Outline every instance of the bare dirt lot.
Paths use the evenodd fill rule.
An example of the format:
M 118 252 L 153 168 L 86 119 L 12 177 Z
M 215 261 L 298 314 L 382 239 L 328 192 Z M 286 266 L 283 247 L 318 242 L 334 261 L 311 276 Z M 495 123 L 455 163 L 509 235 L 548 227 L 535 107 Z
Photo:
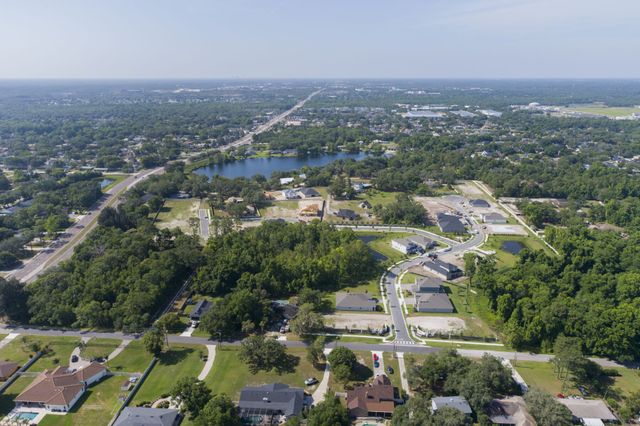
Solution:
M 486 231 L 491 234 L 502 235 L 509 235 L 528 236 L 527 232 L 524 227 L 520 225 L 504 224 L 486 224 Z
M 407 318 L 408 325 L 419 326 L 426 331 L 437 331 L 441 332 L 458 331 L 465 329 L 466 325 L 463 319 L 456 317 L 421 316 L 411 316 Z
M 455 189 L 457 189 L 460 193 L 464 195 L 473 197 L 482 198 L 487 195 L 477 187 L 477 186 L 470 182 L 462 182 L 455 185 Z
M 453 213 L 456 211 L 450 207 L 442 198 L 438 197 L 414 197 L 414 200 L 422 205 L 429 213 L 434 219 L 438 213 Z
M 338 329 L 368 329 L 378 329 L 385 325 L 391 325 L 392 322 L 390 316 L 385 314 L 365 313 L 341 313 L 343 312 L 324 316 L 325 326 Z

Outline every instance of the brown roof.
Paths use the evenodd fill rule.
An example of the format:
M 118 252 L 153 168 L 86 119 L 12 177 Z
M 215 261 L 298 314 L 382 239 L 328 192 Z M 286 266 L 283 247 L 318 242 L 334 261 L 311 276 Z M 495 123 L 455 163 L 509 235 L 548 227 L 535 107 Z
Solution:
M 394 388 L 386 375 L 380 375 L 375 378 L 372 384 L 358 387 L 352 390 L 347 392 L 347 408 L 354 414 L 369 412 L 382 413 L 393 413 L 395 405 L 394 400 Z
M 105 370 L 104 366 L 94 362 L 87 366 L 75 372 L 71 371 L 66 367 L 59 366 L 52 370 L 46 370 L 38 375 L 36 379 L 21 393 L 13 401 L 20 402 L 38 403 L 50 405 L 67 405 L 75 399 L 79 393 L 83 392 L 85 388 L 84 382 Z
M 7 362 L 1 361 L 0 364 L 0 377 L 8 377 L 12 375 L 19 368 L 19 364 L 18 364 L 14 362 Z
M 511 424 L 517 426 L 534 426 L 537 424 L 527 410 L 526 404 L 523 398 L 519 396 L 512 396 L 512 397 L 501 399 L 495 399 L 490 403 L 489 410 L 490 419 L 495 423 L 502 424 Z

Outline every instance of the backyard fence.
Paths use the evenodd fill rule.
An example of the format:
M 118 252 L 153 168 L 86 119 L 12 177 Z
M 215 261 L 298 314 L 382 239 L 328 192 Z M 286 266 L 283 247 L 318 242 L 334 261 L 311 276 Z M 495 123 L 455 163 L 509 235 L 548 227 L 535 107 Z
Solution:
M 142 385 L 149 374 L 159 359 L 155 356 L 151 361 L 149 365 L 140 377 L 134 387 L 118 409 L 114 416 L 109 423 L 109 426 L 113 425 L 124 408 L 127 407 L 139 389 Z

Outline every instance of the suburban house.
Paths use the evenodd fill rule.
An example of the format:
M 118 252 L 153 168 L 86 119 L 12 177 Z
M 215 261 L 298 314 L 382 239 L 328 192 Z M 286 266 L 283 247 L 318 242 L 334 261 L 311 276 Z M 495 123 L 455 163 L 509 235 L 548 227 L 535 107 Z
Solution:
M 251 422 L 260 417 L 270 417 L 283 416 L 286 418 L 293 416 L 299 416 L 302 412 L 304 401 L 304 391 L 300 388 L 292 388 L 285 384 L 277 383 L 273 383 L 257 387 L 246 387 L 241 390 L 238 406 L 239 414 L 247 424 L 257 424 Z
M 505 224 L 507 223 L 507 219 L 502 215 L 498 213 L 492 212 L 493 213 L 484 214 L 482 215 L 482 219 L 484 223 L 497 224 Z
M 473 199 L 469 201 L 470 206 L 477 208 L 488 208 L 491 206 L 490 205 L 486 200 L 482 199 Z
M 291 189 L 286 189 L 282 191 L 282 193 L 283 197 L 288 200 L 292 199 L 296 199 L 300 198 L 298 191 Z
M 200 321 L 201 317 L 212 308 L 212 303 L 206 300 L 201 300 L 196 303 L 190 314 L 190 319 L 193 321 Z
M 316 198 L 321 196 L 321 195 L 318 191 L 313 188 L 302 188 L 298 190 L 299 195 L 303 198 Z
M 52 370 L 46 370 L 38 375 L 35 380 L 20 393 L 14 400 L 17 407 L 42 408 L 54 412 L 68 412 L 85 392 L 87 387 L 100 380 L 108 374 L 108 370 L 102 365 L 96 362 L 92 363 L 76 371 L 70 371 L 67 367 L 59 366 Z
M 415 310 L 418 312 L 445 313 L 454 313 L 454 308 L 447 294 L 445 293 L 427 293 L 425 294 L 420 294 L 416 295 L 416 299 Z
M 456 265 L 442 261 L 438 259 L 431 259 L 426 261 L 421 264 L 426 271 L 431 273 L 439 277 L 444 280 L 451 280 L 462 276 L 463 272 Z
M 392 416 L 395 406 L 396 387 L 395 389 L 386 375 L 382 374 L 375 377 L 371 384 L 357 387 L 352 390 L 347 391 L 347 407 L 349 414 L 352 418 L 365 417 L 380 417 L 387 418 Z
M 336 216 L 342 219 L 352 220 L 356 220 L 358 218 L 358 214 L 354 211 L 350 209 L 339 209 L 338 211 L 334 213 Z
M 18 363 L 2 361 L 1 363 L 0 361 L 0 381 L 5 381 L 13 375 L 19 368 L 20 367 Z
M 472 415 L 473 411 L 465 398 L 461 396 L 448 396 L 444 397 L 436 397 L 432 398 L 431 402 L 432 412 L 436 412 L 439 408 L 448 407 L 454 408 L 463 413 L 467 415 Z
M 148 408 L 144 407 L 126 407 L 118 417 L 113 426 L 178 426 L 182 419 L 179 411 L 174 409 Z
M 416 279 L 411 289 L 413 293 L 444 293 L 445 291 L 441 280 L 431 277 L 425 277 L 418 279 Z
M 611 411 L 603 400 L 590 400 L 578 399 L 560 398 L 556 400 L 567 407 L 571 412 L 576 421 L 589 426 L 604 426 L 605 423 L 618 421 L 614 414 Z
M 491 422 L 497 425 L 530 426 L 534 426 L 537 424 L 528 411 L 524 399 L 519 396 L 511 396 L 513 397 L 492 400 L 489 406 L 489 415 Z
M 336 293 L 336 310 L 353 311 L 376 311 L 377 300 L 369 295 L 362 293 L 343 293 Z
M 413 236 L 405 238 L 392 240 L 391 244 L 392 248 L 401 252 L 405 254 L 422 253 L 427 250 L 435 246 L 435 242 L 428 238 L 420 236 Z
M 287 320 L 292 320 L 297 314 L 300 308 L 296 304 L 290 303 L 286 300 L 276 300 L 271 302 L 272 309 L 279 314 L 283 318 Z
M 467 232 L 464 225 L 457 216 L 444 213 L 439 213 L 436 218 L 439 227 L 441 231 L 446 233 L 461 234 Z

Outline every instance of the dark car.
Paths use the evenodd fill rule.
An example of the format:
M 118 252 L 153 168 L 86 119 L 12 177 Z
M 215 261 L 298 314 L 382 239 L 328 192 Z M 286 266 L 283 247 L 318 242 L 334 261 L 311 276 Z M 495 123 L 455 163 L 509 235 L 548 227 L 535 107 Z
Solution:
M 390 374 L 394 374 L 394 369 L 392 367 L 388 366 L 387 369 L 387 373 Z
M 79 359 L 77 355 L 73 355 L 71 358 L 71 362 L 76 363 L 74 362 L 78 362 Z

